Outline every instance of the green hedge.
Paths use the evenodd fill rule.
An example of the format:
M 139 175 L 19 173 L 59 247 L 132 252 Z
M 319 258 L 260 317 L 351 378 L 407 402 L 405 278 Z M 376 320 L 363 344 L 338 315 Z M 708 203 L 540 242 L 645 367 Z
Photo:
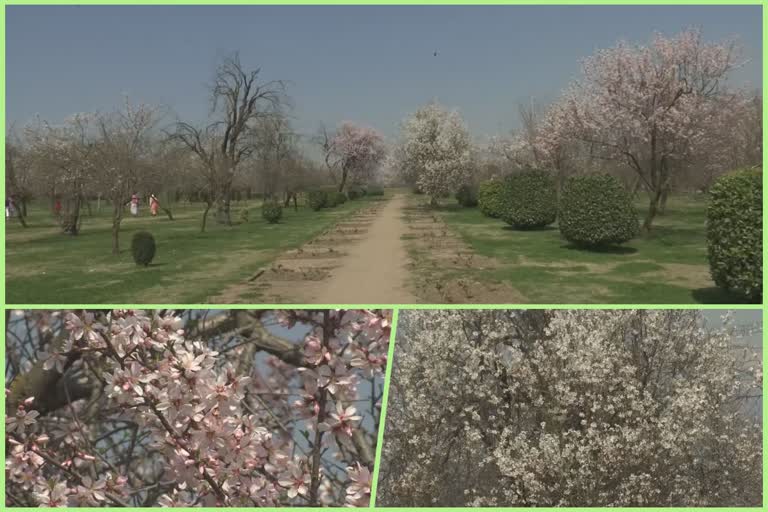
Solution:
M 501 195 L 500 217 L 506 222 L 517 229 L 533 229 L 543 227 L 554 222 L 557 217 L 557 196 L 554 178 L 551 173 L 543 170 L 530 169 L 521 171 L 506 177 Z
M 716 181 L 710 192 L 710 203 L 707 210 L 707 230 L 708 254 L 711 276 L 717 286 L 742 296 L 748 301 L 760 302 L 762 298 L 762 174 L 760 170 L 749 169 L 736 171 L 723 176 Z
M 630 196 L 616 177 L 606 174 L 596 174 L 571 177 L 566 183 L 562 192 L 559 208 L 559 226 L 562 236 L 567 240 L 579 246 L 596 247 L 623 243 L 637 236 L 639 232 L 639 221 Z
M 491 180 L 480 183 L 478 190 L 478 205 L 483 215 L 493 218 L 498 218 L 501 216 L 503 184 L 502 180 Z

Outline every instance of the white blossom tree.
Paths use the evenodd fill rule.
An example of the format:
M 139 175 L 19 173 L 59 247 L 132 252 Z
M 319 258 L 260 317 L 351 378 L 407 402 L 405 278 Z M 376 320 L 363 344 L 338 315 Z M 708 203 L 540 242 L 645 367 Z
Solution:
M 439 198 L 456 191 L 458 187 L 468 181 L 471 167 L 471 139 L 462 119 L 457 111 L 447 111 L 435 101 L 419 109 L 402 123 L 399 143 L 394 154 L 396 165 L 406 183 L 413 184 L 430 197 L 432 205 L 436 205 Z
M 732 323 L 726 318 L 724 328 L 706 328 L 700 312 L 688 310 L 528 310 L 458 311 L 410 311 L 400 316 L 376 504 L 387 506 L 658 506 L 705 507 L 759 506 L 762 502 L 761 358 L 753 346 L 741 345 Z

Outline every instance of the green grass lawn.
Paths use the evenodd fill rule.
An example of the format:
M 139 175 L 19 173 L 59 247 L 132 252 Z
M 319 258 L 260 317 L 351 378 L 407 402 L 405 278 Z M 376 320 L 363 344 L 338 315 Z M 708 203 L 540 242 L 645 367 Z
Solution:
M 477 208 L 462 208 L 454 204 L 441 207 L 437 210 L 448 226 L 457 231 L 466 243 L 478 254 L 495 259 L 499 263 L 494 268 L 481 270 L 471 269 L 466 271 L 476 280 L 493 282 L 506 281 L 523 294 L 529 303 L 611 303 L 616 304 L 739 303 L 740 299 L 716 288 L 709 275 L 705 234 L 706 196 L 678 196 L 670 199 L 666 213 L 657 217 L 652 231 L 620 246 L 599 252 L 576 248 L 561 237 L 556 224 L 540 230 L 528 231 L 514 230 L 501 220 L 484 217 Z M 636 206 L 641 219 L 647 205 L 639 200 Z
M 229 284 L 246 279 L 282 252 L 299 246 L 333 224 L 376 199 L 365 198 L 316 212 L 304 207 L 285 209 L 280 224 L 271 225 L 262 219 L 258 203 L 234 205 L 233 221 L 240 219 L 240 209 L 250 208 L 249 222 L 228 226 L 217 224 L 212 211 L 209 215 L 207 232 L 200 234 L 199 227 L 203 208 L 201 204 L 175 205 L 172 209 L 175 220 L 171 221 L 164 215 L 152 219 L 146 206 L 138 219 L 127 215 L 120 230 L 121 254 L 111 255 L 111 214 L 106 210 L 84 218 L 81 233 L 75 237 L 62 234 L 46 207 L 34 205 L 29 209 L 28 228 L 22 228 L 13 218 L 6 224 L 6 301 L 10 304 L 77 304 L 202 303 Z M 156 257 L 149 267 L 136 266 L 129 251 L 133 233 L 145 229 L 154 235 L 157 245 Z

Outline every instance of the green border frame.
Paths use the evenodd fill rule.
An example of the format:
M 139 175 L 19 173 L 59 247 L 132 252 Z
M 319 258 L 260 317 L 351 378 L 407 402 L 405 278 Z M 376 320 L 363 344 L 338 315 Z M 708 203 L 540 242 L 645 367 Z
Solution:
M 507 304 L 368 304 L 364 305 L 316 304 L 262 304 L 258 305 L 236 304 L 84 304 L 71 305 L 51 304 L 5 304 L 5 285 L 0 290 L 3 311 L 19 309 L 122 308 L 157 309 L 161 308 L 218 309 L 288 309 L 371 308 L 393 309 L 392 327 L 377 443 L 370 509 L 375 507 L 378 474 L 386 423 L 386 414 L 394 352 L 396 343 L 397 323 L 400 309 L 655 309 L 715 309 L 762 310 L 763 327 L 768 319 L 768 310 L 765 305 L 751 304 L 700 305 L 696 304 Z M 710 5 L 762 5 L 763 50 L 763 78 L 762 91 L 765 98 L 768 59 L 765 50 L 765 35 L 768 24 L 768 11 L 765 0 L 509 0 L 481 0 L 474 2 L 466 0 L 226 0 L 219 2 L 208 0 L 82 0 L 76 1 L 34 0 L 3 0 L 3 7 L 0 11 L 0 24 L 5 35 L 6 6 L 21 6 L 44 5 L 53 6 L 80 5 L 97 6 L 120 5 L 356 5 L 398 5 L 402 6 L 463 5 L 532 5 L 543 6 L 604 5 L 681 5 L 685 6 Z M 5 85 L 5 36 L 0 44 L 3 75 L 0 81 L 0 112 L 5 121 L 6 90 Z M 5 442 L 0 447 L 0 464 L 4 470 L 0 474 L 0 488 L 5 489 Z M 763 495 L 768 481 L 765 469 L 767 436 L 763 432 Z M 691 511 L 691 508 L 669 507 L 645 507 L 645 511 Z M 5 313 L 1 318 L 0 350 L 5 350 Z M 463 511 L 469 509 L 454 507 L 431 507 L 430 510 Z M 593 507 L 572 507 L 567 510 L 597 511 L 606 509 Z M 490 510 L 530 510 L 518 507 L 486 507 Z M 5 123 L 3 123 L 0 146 L 5 154 Z M 5 417 L 5 394 L 0 395 L 0 411 Z M 219 508 L 182 508 L 181 510 L 217 511 Z M 730 507 L 715 507 L 706 509 L 713 512 L 730 511 Z M 764 427 L 768 418 L 764 397 L 762 422 Z M 766 506 L 765 496 L 762 507 L 742 508 L 746 511 L 764 510 Z M 0 251 L 4 256 L 6 244 L 4 235 L 0 241 Z M 0 262 L 0 273 L 5 279 L 5 257 Z M 5 232 L 5 216 L 0 219 L 0 228 Z M 765 207 L 768 202 L 763 198 L 763 223 L 765 224 Z M 763 238 L 763 261 L 766 255 L 765 232 Z M 5 182 L 0 183 L 0 193 L 5 196 Z M 106 510 L 102 508 L 85 507 L 77 510 Z M 4 437 L 5 421 L 0 424 L 0 432 Z M 764 100 L 763 107 L 763 120 L 768 112 Z M 768 334 L 763 330 L 763 346 L 765 346 Z M 768 359 L 763 349 L 763 367 Z M 618 508 L 617 510 L 633 511 L 637 508 Z M 293 510 L 315 510 L 305 507 L 298 507 Z M 21 510 L 21 507 L 8 507 L 7 510 Z M 414 510 L 395 507 L 387 510 Z M 251 508 L 232 508 L 242 512 Z M 763 132 L 763 147 L 768 138 Z M 541 508 L 545 511 L 554 511 L 554 508 Z M 347 510 L 335 506 L 332 510 Z M 4 357 L 1 366 L 5 369 Z

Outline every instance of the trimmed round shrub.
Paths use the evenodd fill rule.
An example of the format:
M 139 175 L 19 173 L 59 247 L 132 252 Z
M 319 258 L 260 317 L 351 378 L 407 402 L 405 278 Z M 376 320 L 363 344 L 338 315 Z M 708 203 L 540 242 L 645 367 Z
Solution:
M 309 207 L 313 210 L 317 211 L 323 208 L 328 206 L 328 193 L 324 190 L 310 190 L 307 195 L 307 202 Z
M 142 266 L 148 266 L 152 261 L 156 253 L 156 245 L 154 237 L 148 232 L 144 231 L 141 231 L 134 234 L 131 245 L 131 253 L 136 264 Z
M 464 207 L 476 207 L 478 204 L 477 190 L 474 186 L 470 185 L 462 185 L 456 193 L 455 196 L 459 204 Z
M 367 195 L 372 196 L 382 196 L 384 195 L 384 191 L 382 187 L 376 186 L 371 186 L 367 188 Z
M 740 295 L 749 301 L 760 302 L 762 298 L 762 174 L 760 170 L 749 169 L 735 171 L 720 177 L 710 189 L 710 201 L 707 211 L 707 229 L 708 255 L 711 276 L 716 285 L 733 293 Z
M 282 218 L 283 210 L 282 206 L 276 202 L 271 201 L 265 202 L 262 206 L 262 216 L 268 223 L 273 224 L 278 223 L 281 218 Z
M 491 180 L 480 183 L 477 194 L 479 207 L 482 214 L 492 218 L 498 218 L 501 216 L 502 200 L 502 196 L 504 184 L 501 180 Z
M 624 243 L 639 234 L 639 221 L 630 196 L 617 178 L 607 174 L 595 174 L 571 177 L 566 183 L 563 189 L 559 206 L 559 218 L 558 222 L 561 234 L 567 240 L 578 246 L 589 247 L 597 247 Z
M 500 204 L 500 216 L 505 222 L 518 229 L 533 229 L 546 226 L 554 222 L 557 216 L 557 200 L 555 184 L 553 177 L 549 172 L 542 170 L 524 170 L 507 177 L 504 181 Z
M 333 193 L 334 197 L 334 201 L 335 205 L 339 205 L 344 204 L 347 200 L 347 196 L 343 192 L 339 192 L 337 191 Z
M 326 192 L 326 200 L 325 207 L 329 208 L 333 208 L 338 205 L 337 201 L 338 199 L 335 191 L 328 191 L 330 192 Z

